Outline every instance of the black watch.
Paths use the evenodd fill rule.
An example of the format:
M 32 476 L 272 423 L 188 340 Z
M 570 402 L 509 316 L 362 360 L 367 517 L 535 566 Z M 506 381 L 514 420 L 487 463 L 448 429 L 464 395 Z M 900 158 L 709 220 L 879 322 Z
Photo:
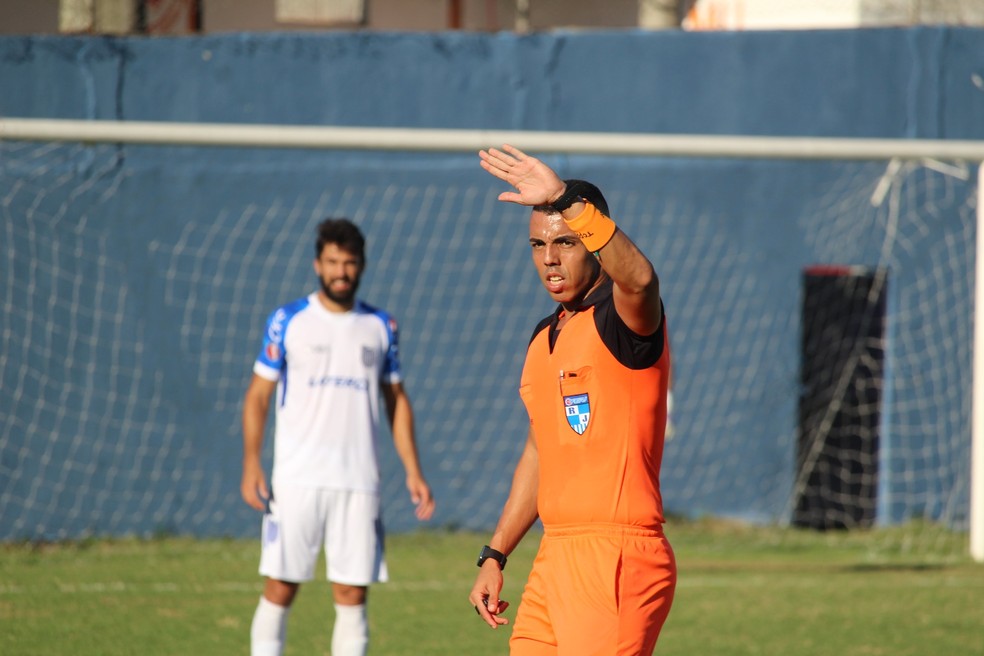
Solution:
M 480 554 L 477 561 L 477 566 L 481 567 L 487 559 L 492 559 L 498 563 L 500 570 L 504 570 L 507 560 L 506 555 L 499 551 L 485 545 Z
M 553 210 L 560 213 L 572 206 L 574 203 L 582 200 L 581 194 L 583 187 L 581 181 L 570 181 L 563 194 L 549 205 Z

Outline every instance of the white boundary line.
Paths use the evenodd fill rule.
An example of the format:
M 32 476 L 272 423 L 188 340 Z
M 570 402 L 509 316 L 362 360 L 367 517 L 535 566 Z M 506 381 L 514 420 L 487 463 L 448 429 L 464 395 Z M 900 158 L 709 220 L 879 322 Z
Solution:
M 157 582 L 137 583 L 118 581 L 75 583 L 58 582 L 45 585 L 0 585 L 0 598 L 51 593 L 55 589 L 59 594 L 72 595 L 140 594 L 177 595 L 230 593 L 239 594 L 263 592 L 263 580 L 252 582 L 227 581 L 204 584 L 180 584 L 172 582 Z M 811 581 L 805 580 L 793 570 L 773 572 L 749 571 L 734 573 L 726 576 L 706 575 L 681 575 L 677 584 L 678 588 L 728 588 L 736 586 L 740 578 L 741 585 L 752 586 L 793 588 L 814 585 Z M 947 573 L 945 567 L 939 571 L 931 570 L 914 577 L 906 577 L 883 587 L 892 589 L 917 587 L 948 588 L 984 588 L 984 581 L 954 573 Z M 395 593 L 410 592 L 414 593 L 431 592 L 443 593 L 467 591 L 473 581 L 431 581 L 390 582 L 372 585 L 372 594 L 391 592 Z M 323 579 L 305 585 L 326 584 Z M 832 571 L 847 572 L 834 565 Z

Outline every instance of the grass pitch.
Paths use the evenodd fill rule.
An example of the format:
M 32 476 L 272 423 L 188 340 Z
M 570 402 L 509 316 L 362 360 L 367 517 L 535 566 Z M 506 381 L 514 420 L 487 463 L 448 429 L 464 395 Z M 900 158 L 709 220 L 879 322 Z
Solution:
M 823 533 L 712 522 L 670 522 L 666 530 L 676 552 L 680 573 L 676 598 L 656 652 L 660 656 L 728 655 L 891 656 L 919 655 L 984 656 L 984 627 L 980 615 L 984 596 L 984 567 L 966 558 L 966 535 L 950 534 L 929 527 L 890 531 Z M 98 540 L 52 545 L 0 545 L 0 654 L 7 656 L 63 655 L 83 656 L 204 654 L 248 654 L 249 625 L 261 588 L 257 540 L 202 540 L 162 538 L 151 540 Z M 420 655 L 488 656 L 506 653 L 510 626 L 492 630 L 480 622 L 466 599 L 476 572 L 474 561 L 486 535 L 433 531 L 388 537 L 389 583 L 372 587 L 370 594 L 371 653 L 377 656 Z M 303 586 L 289 620 L 287 656 L 329 655 L 332 608 L 328 584 L 320 580 Z M 539 537 L 531 533 L 510 559 L 503 596 L 514 604 L 507 614 L 512 619 Z

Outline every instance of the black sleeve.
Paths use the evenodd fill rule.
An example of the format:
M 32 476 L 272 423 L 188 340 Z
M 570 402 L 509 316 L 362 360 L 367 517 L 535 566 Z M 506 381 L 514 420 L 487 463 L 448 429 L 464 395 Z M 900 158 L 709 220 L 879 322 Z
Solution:
M 603 342 L 619 362 L 628 368 L 636 370 L 652 367 L 662 356 L 665 342 L 665 313 L 661 320 L 660 325 L 652 335 L 640 336 L 627 327 L 615 309 L 613 297 L 609 297 L 595 306 L 594 317 L 596 327 Z

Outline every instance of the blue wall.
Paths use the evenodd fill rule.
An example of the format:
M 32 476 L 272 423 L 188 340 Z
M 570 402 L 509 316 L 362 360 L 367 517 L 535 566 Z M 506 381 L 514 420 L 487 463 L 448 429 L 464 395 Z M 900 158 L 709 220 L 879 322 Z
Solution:
M 184 38 L 136 39 L 72 37 L 3 37 L 1 112 L 6 116 L 331 125 L 683 133 L 980 139 L 984 98 L 972 79 L 982 68 L 981 32 L 973 29 L 919 28 L 807 32 L 720 33 L 648 32 L 555 33 L 528 36 L 463 34 L 335 33 L 317 35 L 247 34 Z
M 440 505 L 435 524 L 487 529 L 496 522 L 525 433 L 525 418 L 515 390 L 523 349 L 534 322 L 551 310 L 526 261 L 523 210 L 494 202 L 502 186 L 479 170 L 475 156 L 3 143 L 0 147 L 0 195 L 4 234 L 0 257 L 0 386 L 0 539 L 166 531 L 204 535 L 253 535 L 257 518 L 239 499 L 239 405 L 266 312 L 311 288 L 312 227 L 325 214 L 347 214 L 362 223 L 371 243 L 364 297 L 401 319 L 408 384 L 417 412 L 422 456 Z M 757 33 L 605 32 L 537 34 L 245 34 L 184 38 L 0 37 L 0 116 L 355 126 L 957 139 L 984 139 L 984 30 L 919 29 Z M 885 212 L 867 202 L 886 164 L 575 157 L 548 158 L 563 175 L 593 179 L 605 190 L 619 223 L 650 253 L 661 275 L 674 344 L 678 413 L 664 468 L 665 499 L 671 512 L 778 520 L 788 511 L 796 436 L 800 270 L 815 262 L 889 266 L 903 336 L 892 388 L 882 521 L 925 515 L 965 527 L 969 446 L 969 336 L 971 316 L 974 181 L 908 168 L 897 178 L 898 204 L 911 221 L 892 233 Z M 387 523 L 393 531 L 413 528 L 398 463 L 383 444 Z M 921 310 L 911 300 L 929 280 L 947 311 Z M 945 373 L 920 380 L 928 365 L 910 352 L 932 359 Z

